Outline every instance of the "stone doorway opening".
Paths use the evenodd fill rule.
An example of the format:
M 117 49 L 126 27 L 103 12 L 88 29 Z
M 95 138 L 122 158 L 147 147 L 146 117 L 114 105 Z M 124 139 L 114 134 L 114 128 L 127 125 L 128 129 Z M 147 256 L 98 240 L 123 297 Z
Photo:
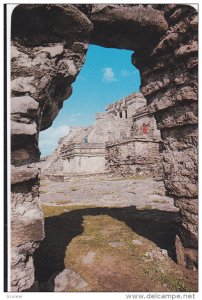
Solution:
M 148 113 L 146 101 L 141 93 L 136 92 L 108 105 L 105 113 L 97 113 L 94 125 L 90 127 L 71 128 L 69 134 L 61 140 L 59 145 L 52 155 L 41 162 L 41 177 L 40 200 L 45 217 L 45 238 L 34 254 L 35 278 L 39 291 L 143 291 L 147 289 L 165 291 L 174 289 L 167 276 L 174 277 L 179 283 L 178 290 L 183 280 L 183 271 L 179 277 L 175 274 L 174 267 L 176 262 L 175 245 L 175 238 L 179 221 L 178 210 L 174 206 L 174 199 L 165 195 L 160 148 L 160 133 L 157 129 L 153 115 Z M 168 266 L 172 270 L 169 275 L 164 273 Z M 141 288 L 139 282 L 146 282 Z M 149 128 L 149 132 L 145 132 L 145 128 Z M 157 273 L 155 280 L 151 278 Z M 89 63 L 87 58 L 84 66 Z M 182 283 L 186 286 L 191 283 Z

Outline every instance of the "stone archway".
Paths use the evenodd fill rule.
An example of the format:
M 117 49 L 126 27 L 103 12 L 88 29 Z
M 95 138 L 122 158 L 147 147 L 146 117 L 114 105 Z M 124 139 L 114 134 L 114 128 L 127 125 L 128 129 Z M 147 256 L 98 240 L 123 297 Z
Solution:
M 34 163 L 39 160 L 38 137 L 39 131 L 49 127 L 59 111 L 62 107 L 63 101 L 71 95 L 71 84 L 75 79 L 84 62 L 88 44 L 92 43 L 107 47 L 120 48 L 134 50 L 132 61 L 140 71 L 142 80 L 141 91 L 147 99 L 149 111 L 154 114 L 164 142 L 164 162 L 165 184 L 167 192 L 175 198 L 175 205 L 180 208 L 181 216 L 181 223 L 176 240 L 177 257 L 179 263 L 193 269 L 197 264 L 197 121 L 197 12 L 191 6 L 180 5 L 54 5 L 18 5 L 15 9 L 12 16 L 11 77 L 11 109 L 12 183 L 12 285 L 12 291 L 21 291 L 30 287 L 34 280 L 34 272 L 32 256 L 40 241 L 44 238 L 43 219 L 39 203 L 38 178 L 38 170 Z

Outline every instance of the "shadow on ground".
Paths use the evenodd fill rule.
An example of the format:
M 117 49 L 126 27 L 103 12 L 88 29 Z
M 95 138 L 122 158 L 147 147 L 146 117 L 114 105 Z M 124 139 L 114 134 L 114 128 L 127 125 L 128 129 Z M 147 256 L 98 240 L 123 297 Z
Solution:
M 45 219 L 45 238 L 38 249 L 34 252 L 35 275 L 39 285 L 40 291 L 54 291 L 54 278 L 65 268 L 64 261 L 66 248 L 73 238 L 83 233 L 84 229 L 82 225 L 84 216 L 93 216 L 106 215 L 123 222 L 136 233 L 150 240 L 162 249 L 166 249 L 171 257 L 175 260 L 175 238 L 177 227 L 178 214 L 175 212 L 162 211 L 154 209 L 155 210 L 137 210 L 135 206 L 128 207 L 114 208 L 105 207 L 80 209 L 67 212 L 57 216 L 49 217 Z

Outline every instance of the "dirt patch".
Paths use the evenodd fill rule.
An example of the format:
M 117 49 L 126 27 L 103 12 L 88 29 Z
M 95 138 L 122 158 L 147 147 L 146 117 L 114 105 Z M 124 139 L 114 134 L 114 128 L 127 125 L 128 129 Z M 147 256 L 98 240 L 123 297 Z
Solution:
M 145 253 L 152 249 L 161 250 L 156 244 L 132 231 L 127 225 L 108 216 L 102 216 L 94 217 L 90 216 L 85 218 L 84 223 L 84 230 L 83 234 L 73 239 L 66 249 L 65 258 L 65 265 L 69 266 L 81 274 L 81 275 L 89 284 L 92 291 L 129 291 L 133 292 L 150 291 L 192 291 L 196 289 L 197 282 L 195 278 L 187 280 L 186 276 L 187 270 L 180 269 L 170 257 L 166 257 L 162 260 L 156 259 L 145 262 Z M 95 258 L 91 264 L 87 266 L 83 266 L 82 261 L 83 254 L 93 250 L 96 254 Z M 92 240 L 83 242 L 82 235 L 91 235 Z M 142 244 L 134 245 L 133 240 L 141 239 Z M 111 246 L 112 243 L 116 243 L 116 247 Z M 114 226 L 116 230 L 112 230 Z
M 178 266 L 170 256 L 161 259 L 155 258 L 153 259 L 145 257 L 146 252 L 156 251 L 156 253 L 160 253 L 162 249 L 166 249 L 171 256 L 173 251 L 176 226 L 175 217 L 176 213 L 151 210 L 144 210 L 138 211 L 133 207 L 117 208 L 110 208 L 106 207 L 100 208 L 85 206 L 69 206 L 51 207 L 43 206 L 46 217 L 45 221 L 46 237 L 35 254 L 36 277 L 39 283 L 46 281 L 60 273 L 65 269 L 70 269 L 78 274 L 84 281 L 88 283 L 88 291 L 129 291 L 133 292 L 150 291 L 197 291 L 197 276 L 196 272 L 186 270 Z M 65 291 L 78 291 L 76 287 L 71 289 L 67 283 Z M 109 244 L 114 242 L 123 244 L 119 247 L 113 247 Z M 135 240 L 142 241 L 138 245 L 133 242 Z M 93 253 L 93 257 L 88 258 L 89 253 Z M 86 256 L 89 263 L 84 263 Z M 82 291 L 86 291 L 85 287 Z
M 173 198 L 165 197 L 163 183 L 148 179 L 140 178 L 128 178 L 124 179 L 106 178 L 98 179 L 92 180 L 82 180 L 74 183 L 68 182 L 50 183 L 46 181 L 41 190 L 46 192 L 41 194 L 42 207 L 45 217 L 45 233 L 46 237 L 34 254 L 35 272 L 36 278 L 42 291 L 54 291 L 54 281 L 56 277 L 58 288 L 67 291 L 103 291 L 148 292 L 180 292 L 197 291 L 197 272 L 190 271 L 181 267 L 175 263 L 175 237 L 179 219 L 178 210 L 174 206 Z M 70 279 L 70 272 L 72 277 L 79 284 L 65 284 L 66 276 Z M 87 283 L 82 286 L 79 281 Z M 161 196 L 156 192 L 161 190 Z M 57 281 L 62 277 L 62 283 Z M 60 193 L 61 199 L 57 199 Z

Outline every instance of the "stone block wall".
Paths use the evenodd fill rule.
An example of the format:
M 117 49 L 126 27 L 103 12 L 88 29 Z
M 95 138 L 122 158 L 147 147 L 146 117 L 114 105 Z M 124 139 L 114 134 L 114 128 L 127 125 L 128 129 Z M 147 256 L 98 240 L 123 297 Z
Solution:
M 145 106 L 146 104 L 146 100 L 141 93 L 137 92 L 135 92 L 111 104 L 106 107 L 106 111 L 108 114 L 112 114 L 118 117 L 120 117 L 120 112 L 123 119 L 131 118 L 136 110 L 140 107 Z
M 12 167 L 11 174 L 11 246 L 11 256 L 12 254 L 11 267 L 12 268 L 11 277 L 12 291 L 22 291 L 29 288 L 34 281 L 33 254 L 35 250 L 39 246 L 39 242 L 44 238 L 44 219 L 39 202 L 39 187 L 38 168 L 34 167 L 21 166 L 17 168 Z
M 197 115 L 198 85 L 198 45 L 197 41 L 198 37 L 198 30 L 197 11 L 192 6 L 186 5 L 154 5 L 153 7 L 164 12 L 168 27 L 164 35 L 151 51 L 143 53 L 140 52 L 133 55 L 133 63 L 139 68 L 142 79 L 141 91 L 148 101 L 149 111 L 154 113 L 157 122 L 158 130 L 160 128 L 164 146 L 163 160 L 165 179 L 165 187 L 168 193 L 174 197 L 176 206 L 180 207 L 181 223 L 176 240 L 176 246 L 178 262 L 187 267 L 193 269 L 198 265 L 197 261 L 198 233 L 197 229 L 198 219 L 198 206 L 197 202 L 198 192 L 198 159 L 197 155 L 198 139 L 198 131 L 197 127 L 198 119 Z
M 131 134 L 132 119 L 124 119 L 111 113 L 102 113 L 102 117 L 97 118 L 95 123 L 92 127 L 92 129 L 88 136 L 88 142 L 91 143 L 104 143 L 106 142 L 120 140 L 123 136 L 129 138 Z
M 155 178 L 162 179 L 163 175 L 162 162 L 162 156 L 159 151 L 159 142 L 154 142 L 153 140 L 149 140 L 145 138 L 136 138 L 128 140 L 117 143 L 108 143 L 106 147 L 107 152 L 106 157 L 108 170 L 112 171 L 115 175 L 128 176 L 132 175 L 137 176 L 142 175 Z
M 11 172 L 12 179 L 11 192 L 11 204 L 12 208 L 11 215 L 12 222 L 11 227 L 11 291 L 21 291 L 30 288 L 34 282 L 34 268 L 32 256 L 38 244 L 44 237 L 44 230 L 43 226 L 44 218 L 39 203 L 39 170 L 32 165 L 40 160 L 40 152 L 38 146 L 38 132 L 49 127 L 63 105 L 63 101 L 69 97 L 72 91 L 71 86 L 84 62 L 89 40 L 89 33 L 92 29 L 91 21 L 77 9 L 70 5 L 63 6 L 59 5 L 32 5 L 17 5 L 12 14 L 11 34 L 12 38 L 11 45 L 11 161 L 12 165 Z
M 90 144 L 72 144 L 68 145 L 64 148 L 63 149 L 62 155 L 63 159 L 63 174 L 65 175 L 70 174 L 74 174 L 103 173 L 106 171 L 106 166 L 105 168 L 106 163 L 105 158 L 105 144 L 98 144 L 92 143 Z

